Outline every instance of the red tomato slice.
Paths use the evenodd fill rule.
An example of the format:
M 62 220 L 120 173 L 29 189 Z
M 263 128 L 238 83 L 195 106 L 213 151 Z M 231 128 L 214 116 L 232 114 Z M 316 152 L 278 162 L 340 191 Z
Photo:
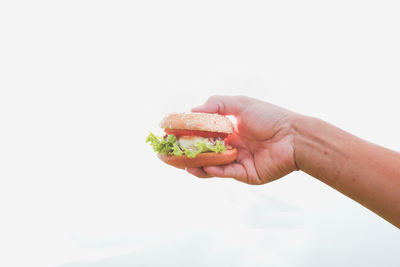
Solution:
M 191 136 L 210 137 L 220 137 L 223 139 L 224 139 L 229 135 L 225 133 L 212 132 L 195 130 L 191 130 L 175 129 L 165 129 L 165 132 L 168 134 L 175 135 L 176 137 L 185 136 Z

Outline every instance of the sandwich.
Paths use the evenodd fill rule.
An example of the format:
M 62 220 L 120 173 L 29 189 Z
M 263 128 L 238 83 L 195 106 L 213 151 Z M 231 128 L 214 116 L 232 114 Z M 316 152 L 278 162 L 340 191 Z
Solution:
M 162 137 L 149 133 L 146 142 L 150 143 L 154 150 L 162 161 L 177 168 L 201 167 L 215 165 L 223 165 L 235 161 L 237 157 L 237 149 L 230 146 L 225 143 L 226 137 L 233 133 L 233 126 L 231 121 L 226 117 L 218 114 L 200 113 L 181 113 L 179 114 L 171 114 L 165 117 L 160 123 L 160 127 L 164 129 L 165 133 Z

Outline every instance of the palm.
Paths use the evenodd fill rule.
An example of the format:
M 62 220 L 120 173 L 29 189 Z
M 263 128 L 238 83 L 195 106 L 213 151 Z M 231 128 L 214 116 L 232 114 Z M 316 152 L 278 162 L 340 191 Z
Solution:
M 201 168 L 192 168 L 187 171 L 199 177 L 231 177 L 243 182 L 250 184 L 263 184 L 277 179 L 297 169 L 294 158 L 294 149 L 293 138 L 290 132 L 291 127 L 290 123 L 293 119 L 294 113 L 268 103 L 245 97 L 213 96 L 204 105 L 193 109 L 193 111 L 200 112 L 218 113 L 225 115 L 235 115 L 237 119 L 237 128 L 234 134 L 227 138 L 227 143 L 238 149 L 238 157 L 236 161 L 227 165 L 221 166 L 208 166 Z
M 267 140 L 254 141 L 250 141 L 246 138 L 236 134 L 235 139 L 229 142 L 229 143 L 238 148 L 238 157 L 235 163 L 229 164 L 233 167 L 236 165 L 241 168 L 236 168 L 236 174 L 234 178 L 249 184 L 263 184 L 279 178 L 291 172 L 292 171 L 291 166 L 290 158 L 293 157 L 293 152 L 289 140 L 283 140 L 271 142 Z
M 293 157 L 293 147 L 291 142 L 291 138 L 287 136 L 288 127 L 285 126 L 285 117 L 289 115 L 279 110 L 275 110 L 273 106 L 269 112 L 269 116 L 261 116 L 266 113 L 265 106 L 254 105 L 243 111 L 237 118 L 238 122 L 237 133 L 230 137 L 227 142 L 238 149 L 238 155 L 237 162 L 229 164 L 237 170 L 237 179 L 250 184 L 263 184 L 279 178 L 289 173 L 295 169 Z

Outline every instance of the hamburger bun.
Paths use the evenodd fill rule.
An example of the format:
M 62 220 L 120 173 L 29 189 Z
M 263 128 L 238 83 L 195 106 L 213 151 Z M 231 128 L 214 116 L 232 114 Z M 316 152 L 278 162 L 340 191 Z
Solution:
M 210 152 L 202 153 L 198 154 L 195 158 L 190 158 L 186 156 L 170 156 L 162 154 L 158 154 L 158 157 L 164 162 L 177 168 L 181 168 L 181 169 L 193 167 L 199 167 L 219 165 L 224 165 L 233 162 L 237 157 L 237 148 L 232 148 L 234 149 L 229 149 L 224 152 L 220 153 Z
M 176 129 L 193 130 L 215 132 L 220 133 L 233 134 L 233 126 L 231 121 L 226 117 L 218 114 L 202 113 L 181 113 L 179 114 L 171 114 L 165 117 L 160 123 L 160 128 L 171 129 Z

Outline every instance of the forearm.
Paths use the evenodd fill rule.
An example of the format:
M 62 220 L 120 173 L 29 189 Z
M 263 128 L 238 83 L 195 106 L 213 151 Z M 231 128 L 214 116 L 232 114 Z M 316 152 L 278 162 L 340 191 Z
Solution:
M 379 215 L 398 227 L 400 227 L 400 154 L 367 142 L 358 138 L 323 121 L 316 119 L 302 116 L 293 125 L 294 132 L 295 156 L 296 163 L 298 168 L 332 187 L 358 202 Z

